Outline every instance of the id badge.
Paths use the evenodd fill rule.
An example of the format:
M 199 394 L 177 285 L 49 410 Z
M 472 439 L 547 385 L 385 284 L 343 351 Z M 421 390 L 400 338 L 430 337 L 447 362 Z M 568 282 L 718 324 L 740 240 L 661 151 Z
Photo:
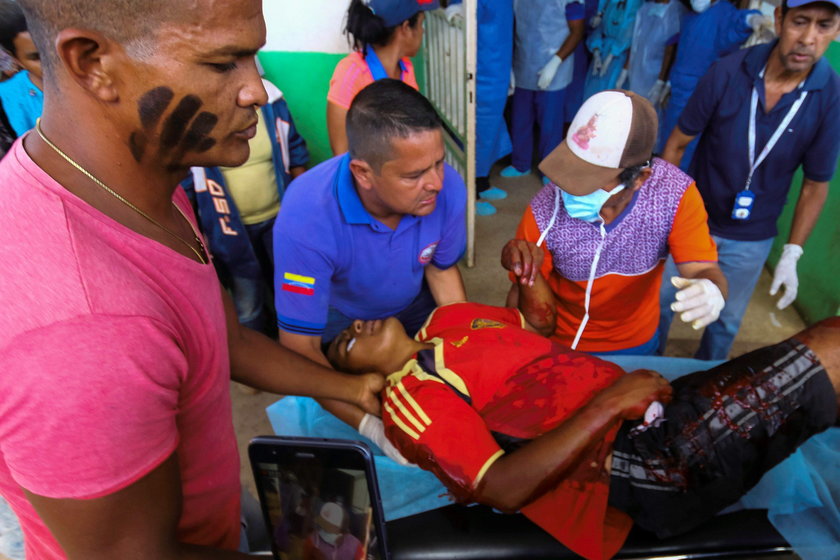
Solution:
M 735 220 L 748 220 L 750 217 L 755 197 L 754 193 L 749 190 L 744 190 L 736 194 L 735 201 L 731 215 L 731 218 Z

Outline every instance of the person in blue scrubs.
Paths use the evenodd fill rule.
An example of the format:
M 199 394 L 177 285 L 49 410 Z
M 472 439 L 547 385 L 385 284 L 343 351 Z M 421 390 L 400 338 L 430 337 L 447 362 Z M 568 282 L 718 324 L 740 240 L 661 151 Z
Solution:
M 626 67 L 626 83 L 620 78 L 615 87 L 620 88 L 627 86 L 629 90 L 646 97 L 656 108 L 659 103 L 662 87 L 670 69 L 680 28 L 680 21 L 684 17 L 686 9 L 680 0 L 648 0 L 638 9 L 633 34 L 633 41 Z
M 507 177 L 521 176 L 530 172 L 533 155 L 534 123 L 539 127 L 538 155 L 541 160 L 550 153 L 563 139 L 566 88 L 572 80 L 574 64 L 574 50 L 583 39 L 584 31 L 584 6 L 580 0 L 560 0 L 553 2 L 534 2 L 530 0 L 515 0 L 514 5 L 516 29 L 513 68 L 516 85 L 513 96 L 511 114 L 511 132 L 513 148 L 510 166 L 501 171 L 501 175 Z
M 476 204 L 476 214 L 481 215 L 492 215 L 497 211 L 489 201 L 504 199 L 508 195 L 504 190 L 490 185 L 489 176 L 493 164 L 501 158 L 511 153 L 511 141 L 504 118 L 504 111 L 508 96 L 513 56 L 514 14 L 512 0 L 477 0 L 477 61 L 476 94 L 476 189 L 479 199 Z M 447 16 L 451 21 L 456 17 L 463 17 L 463 0 L 456 0 L 447 6 Z
M 0 103 L 14 134 L 18 137 L 35 126 L 35 122 L 41 115 L 43 108 L 43 91 L 41 62 L 39 52 L 28 31 L 26 21 L 22 11 L 18 4 L 11 0 L 1 0 L 0 5 L 0 44 L 13 58 L 21 70 L 9 79 L 0 83 Z
M 415 333 L 435 306 L 467 300 L 463 283 L 457 264 L 466 247 L 466 187 L 457 172 L 445 163 L 442 123 L 430 102 L 418 92 L 399 80 L 385 79 L 371 83 L 356 96 L 347 115 L 349 151 L 320 164 L 291 182 L 274 226 L 275 294 L 280 343 L 316 361 L 328 365 L 321 348 L 356 319 L 374 320 L 396 315 L 408 332 Z M 361 409 L 328 402 L 326 408 L 353 427 L 359 426 L 364 416 Z
M 759 10 L 738 10 L 727 0 L 708 0 L 691 0 L 693 12 L 686 15 L 682 22 L 676 56 L 669 78 L 671 87 L 670 95 L 660 127 L 660 142 L 658 150 L 662 151 L 678 120 L 700 79 L 716 60 L 735 51 L 753 34 L 753 23 L 757 28 L 763 20 Z M 686 149 L 683 161 L 678 163 L 683 171 L 687 170 L 697 144 L 696 141 Z
M 584 100 L 583 93 L 587 73 L 590 65 L 591 57 L 586 47 L 586 40 L 594 30 L 592 23 L 598 9 L 599 0 L 584 0 L 584 11 L 585 31 L 584 40 L 579 43 L 574 52 L 574 65 L 572 81 L 566 89 L 565 112 L 566 124 L 570 124 L 571 120 L 580 108 Z
M 695 179 L 708 212 L 710 229 L 718 246 L 719 262 L 730 287 L 727 303 L 718 320 L 706 327 L 696 358 L 709 360 L 726 359 L 777 232 L 777 221 L 786 203 L 794 172 L 802 166 L 803 180 L 787 243 L 773 274 L 770 296 L 784 288 L 777 305 L 781 310 L 795 300 L 799 282 L 796 267 L 804 246 L 822 210 L 840 153 L 840 77 L 822 56 L 840 33 L 840 0 L 817 2 L 787 0 L 786 6 L 776 8 L 777 41 L 739 51 L 715 63 L 699 83 L 667 143 L 663 157 L 673 163 L 679 162 L 692 139 L 702 134 L 688 171 Z M 660 335 L 666 339 L 671 310 L 663 303 Z M 670 294 L 663 289 L 660 302 L 669 302 Z
M 624 66 L 630 50 L 636 14 L 643 0 L 600 0 L 598 12 L 595 19 L 598 24 L 587 39 L 586 46 L 592 54 L 592 60 L 584 87 L 584 99 L 588 98 L 601 91 L 614 88 Z

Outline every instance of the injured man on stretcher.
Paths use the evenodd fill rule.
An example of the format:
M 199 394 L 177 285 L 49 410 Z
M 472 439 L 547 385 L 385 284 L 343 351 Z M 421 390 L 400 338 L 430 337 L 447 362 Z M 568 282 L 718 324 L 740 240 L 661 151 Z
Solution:
M 684 376 L 670 384 L 653 370 L 626 372 L 610 362 L 563 347 L 535 333 L 519 310 L 460 302 L 436 309 L 414 339 L 408 337 L 398 320 L 356 321 L 329 346 L 328 357 L 337 369 L 352 372 L 377 371 L 388 377 L 381 401 L 386 435 L 407 460 L 435 473 L 458 501 L 483 503 L 508 512 L 519 511 L 575 552 L 589 559 L 612 557 L 621 547 L 633 523 L 664 538 L 690 530 L 736 500 L 808 438 L 838 423 L 838 393 L 840 389 L 840 318 L 827 319 L 785 341 L 752 352 L 714 368 Z

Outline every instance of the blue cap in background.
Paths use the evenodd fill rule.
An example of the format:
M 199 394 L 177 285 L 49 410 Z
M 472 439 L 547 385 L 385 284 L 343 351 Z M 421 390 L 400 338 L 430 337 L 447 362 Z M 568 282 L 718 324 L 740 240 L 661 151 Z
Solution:
M 819 2 L 826 2 L 835 5 L 840 10 L 840 0 L 787 0 L 786 4 L 788 8 L 793 8 L 800 7 L 804 5 Z
M 367 5 L 374 14 L 383 19 L 387 27 L 392 27 L 398 25 L 421 11 L 436 9 L 439 7 L 439 0 L 364 0 L 364 4 Z

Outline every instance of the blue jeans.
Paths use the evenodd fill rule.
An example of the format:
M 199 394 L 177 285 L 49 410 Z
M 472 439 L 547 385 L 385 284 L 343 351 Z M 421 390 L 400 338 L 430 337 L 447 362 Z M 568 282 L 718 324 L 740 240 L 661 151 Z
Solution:
M 774 238 L 758 241 L 739 241 L 712 236 L 717 246 L 720 267 L 728 283 L 728 295 L 725 306 L 717 321 L 707 326 L 704 332 L 695 358 L 703 360 L 723 360 L 727 358 L 756 285 L 773 243 Z M 673 260 L 670 256 L 664 270 L 660 301 L 660 350 L 664 349 L 673 316 L 670 306 L 674 301 L 677 290 L 670 282 L 670 277 L 680 275 Z
M 232 296 L 240 324 L 270 336 L 274 336 L 275 314 L 273 308 L 274 297 L 272 288 L 274 271 L 273 254 L 273 240 L 272 229 L 276 218 L 272 218 L 259 223 L 245 226 L 252 247 L 262 272 L 259 278 L 235 276 L 230 277 Z

